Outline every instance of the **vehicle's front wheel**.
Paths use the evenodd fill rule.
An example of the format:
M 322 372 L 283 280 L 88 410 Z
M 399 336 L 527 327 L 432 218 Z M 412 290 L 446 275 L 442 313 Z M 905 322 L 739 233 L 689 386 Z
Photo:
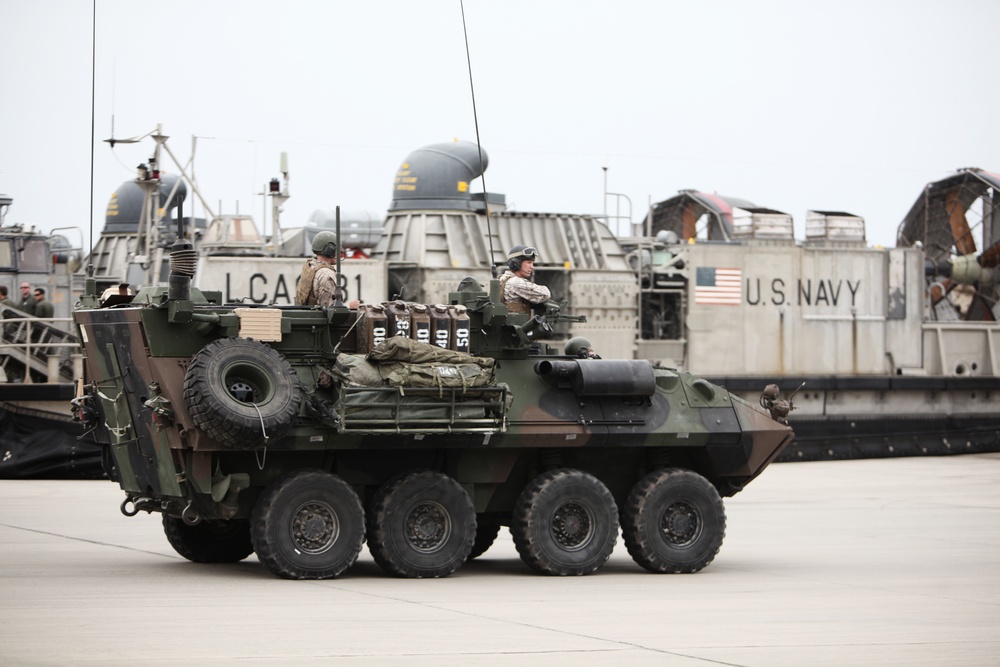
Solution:
M 581 471 L 569 469 L 558 469 L 540 475 L 527 485 L 516 503 L 511 526 L 511 532 L 518 551 L 523 561 L 539 573 L 555 575 L 582 575 L 594 572 L 608 560 L 617 541 L 618 527 L 618 510 L 613 497 L 605 485 L 592 475 Z
M 249 522 L 245 520 L 204 520 L 196 525 L 189 525 L 179 518 L 164 514 L 162 519 L 163 529 L 168 541 L 178 554 L 191 561 L 199 563 L 233 563 L 241 561 L 254 552 L 250 536 Z
M 444 474 L 432 471 L 415 471 L 389 481 L 378 491 L 372 502 L 368 523 L 369 549 L 377 563 L 386 571 L 397 576 L 412 578 L 442 577 L 451 574 L 467 560 L 476 534 L 476 514 L 469 495 L 458 482 Z
M 364 537 L 364 513 L 361 503 L 353 489 L 337 476 L 316 469 L 307 469 L 293 472 L 272 482 L 263 492 L 254 509 L 252 519 L 252 537 L 254 549 L 262 564 L 276 575 L 291 579 L 324 579 L 338 576 L 347 570 L 357 559 Z
M 707 566 L 718 553 L 725 535 L 726 520 L 723 502 L 716 488 L 704 477 L 692 471 L 678 468 L 666 468 L 649 474 L 637 483 L 630 493 L 624 513 L 622 525 L 624 540 L 630 554 L 637 563 L 651 572 L 660 573 L 693 573 Z

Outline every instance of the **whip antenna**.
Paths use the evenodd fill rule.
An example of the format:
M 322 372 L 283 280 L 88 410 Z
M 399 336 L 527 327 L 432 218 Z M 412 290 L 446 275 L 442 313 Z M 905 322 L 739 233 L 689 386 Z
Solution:
M 497 267 L 494 260 L 495 255 L 493 245 L 493 239 L 490 218 L 490 209 L 488 197 L 488 192 L 485 181 L 485 170 L 482 153 L 475 96 L 470 53 L 464 8 L 464 0 L 460 0 L 464 34 L 473 110 L 476 136 L 476 140 L 484 194 L 484 199 L 490 256 L 491 273 L 493 277 L 497 278 Z
M 94 0 L 92 12 L 92 76 L 91 111 L 90 180 L 90 194 L 88 244 L 91 249 L 93 248 L 93 223 L 94 195 L 95 123 L 96 55 L 96 0 Z M 88 254 L 89 260 L 87 268 L 87 277 L 93 278 L 94 272 L 92 252 Z

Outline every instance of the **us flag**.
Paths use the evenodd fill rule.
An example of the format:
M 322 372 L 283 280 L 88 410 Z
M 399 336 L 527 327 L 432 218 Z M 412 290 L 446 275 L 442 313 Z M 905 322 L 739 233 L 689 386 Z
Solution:
M 695 303 L 709 305 L 741 305 L 741 291 L 742 275 L 741 268 L 696 267 Z

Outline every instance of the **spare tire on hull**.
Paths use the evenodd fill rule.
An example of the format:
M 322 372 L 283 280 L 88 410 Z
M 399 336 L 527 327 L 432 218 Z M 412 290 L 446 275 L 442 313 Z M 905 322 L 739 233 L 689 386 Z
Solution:
M 184 385 L 184 399 L 193 422 L 215 440 L 228 447 L 248 449 L 265 444 L 286 434 L 299 411 L 301 400 L 301 385 L 292 367 L 279 352 L 264 343 L 246 338 L 224 338 L 208 344 L 194 356 L 185 376 Z

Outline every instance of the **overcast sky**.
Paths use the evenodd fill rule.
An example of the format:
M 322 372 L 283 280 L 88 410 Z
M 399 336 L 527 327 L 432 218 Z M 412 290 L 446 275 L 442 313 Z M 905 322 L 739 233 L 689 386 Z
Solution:
M 610 190 L 630 197 L 636 222 L 648 206 L 688 187 L 738 197 L 792 214 L 801 239 L 806 209 L 842 209 L 866 218 L 869 243 L 894 246 L 896 227 L 927 183 L 968 165 L 1000 171 L 1000 135 L 995 127 L 1000 97 L 993 70 L 999 55 L 1000 2 L 994 0 L 785 2 L 465 0 L 481 142 L 490 159 L 485 185 L 521 212 L 603 213 L 604 166 Z M 288 152 L 292 197 L 285 206 L 283 225 L 300 226 L 314 210 L 336 206 L 382 213 L 389 207 L 395 170 L 411 151 L 434 142 L 476 139 L 459 0 L 340 1 L 174 0 L 167 2 L 97 0 L 93 194 L 94 233 L 100 233 L 108 198 L 152 152 L 152 143 L 110 149 L 103 138 L 131 136 L 143 134 L 161 123 L 178 158 L 189 158 L 193 136 L 199 137 L 195 164 L 200 185 L 210 203 L 262 216 L 262 198 L 254 195 L 279 171 L 279 154 Z M 6 221 L 32 223 L 44 229 L 79 225 L 87 239 L 91 196 L 92 3 L 87 0 L 0 0 L 0 85 L 0 192 L 15 198 Z

